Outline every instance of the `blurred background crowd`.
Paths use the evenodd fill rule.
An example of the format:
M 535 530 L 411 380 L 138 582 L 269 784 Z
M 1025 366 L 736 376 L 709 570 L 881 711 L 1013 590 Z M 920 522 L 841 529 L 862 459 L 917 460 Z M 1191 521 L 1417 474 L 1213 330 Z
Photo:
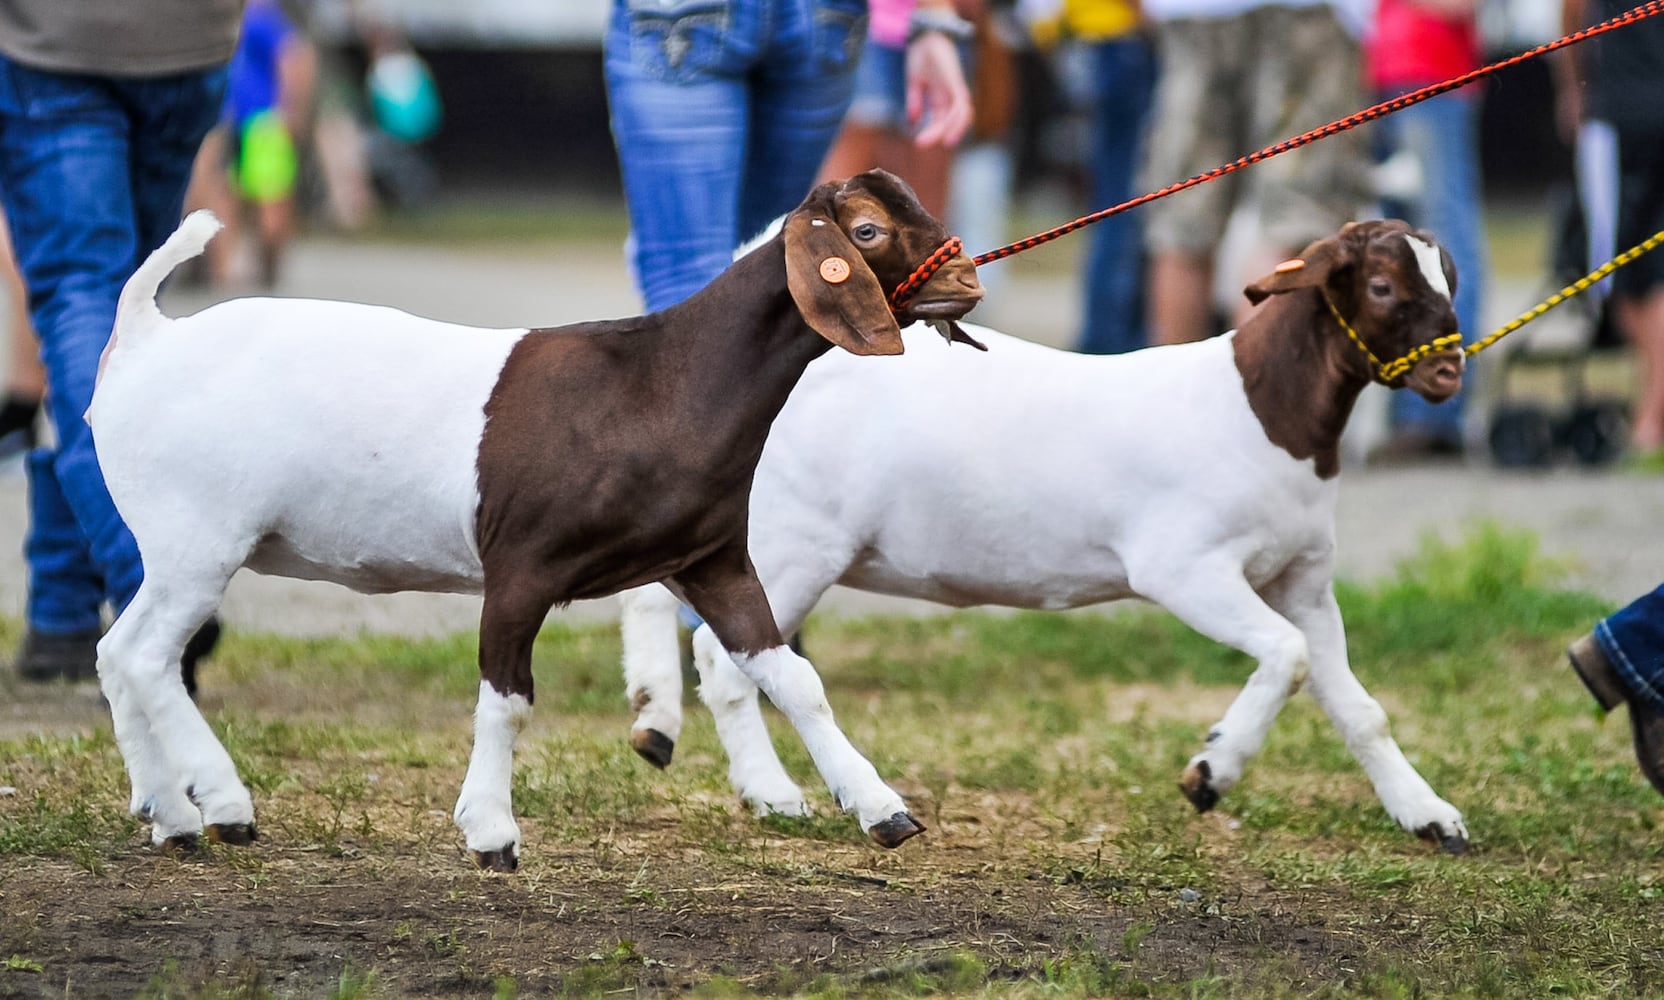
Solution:
M 1549 0 L 1064 0 L 952 0 L 971 29 L 959 43 L 976 115 L 958 145 L 915 146 L 907 123 L 872 103 L 886 46 L 868 37 L 855 101 L 821 174 L 832 177 L 880 164 L 905 176 L 974 253 L 1183 178 L 1329 120 L 1560 36 L 1569 15 L 1589 20 L 1610 11 Z M 474 0 L 250 0 L 223 115 L 199 154 L 186 207 L 213 207 L 230 225 L 191 279 L 226 295 L 275 287 L 296 233 L 374 234 L 390 220 L 478 200 L 570 198 L 625 206 L 605 83 L 603 47 L 613 0 Z M 1503 245 L 1517 230 L 1487 225 L 1487 211 L 1540 220 L 1549 245 L 1528 252 L 1543 284 L 1581 273 L 1590 255 L 1575 191 L 1578 124 L 1556 62 L 1539 58 L 1481 83 L 1198 189 L 1098 224 L 1080 235 L 1070 348 L 1103 354 L 1215 334 L 1242 317 L 1241 285 L 1346 218 L 1397 215 L 1434 230 L 1457 260 L 1459 317 L 1470 339 L 1480 335 L 1493 250 L 1517 261 L 1521 251 Z M 1405 393 L 1368 452 L 1379 462 L 1489 451 L 1509 465 L 1540 461 L 1564 428 L 1530 425 L 1486 443 L 1495 421 L 1458 403 L 1434 410 Z M 0 410 L 0 450 L 27 445 L 41 388 L 24 314 L 14 310 L 8 394 Z M 1603 413 L 1598 461 L 1633 445 L 1646 453 L 1664 444 L 1664 402 L 1636 389 L 1640 413 Z M 1577 350 L 1624 340 L 1595 310 Z M 983 271 L 994 297 L 1006 272 L 999 264 Z M 690 3 L 660 3 L 671 14 Z

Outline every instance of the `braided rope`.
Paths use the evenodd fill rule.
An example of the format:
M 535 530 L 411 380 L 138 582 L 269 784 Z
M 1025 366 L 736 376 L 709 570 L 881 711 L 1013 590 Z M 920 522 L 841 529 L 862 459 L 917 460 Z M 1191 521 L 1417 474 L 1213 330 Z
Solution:
M 1586 290 L 1623 266 L 1664 243 L 1664 229 L 1642 242 L 1630 248 L 1588 274 L 1563 288 L 1515 319 L 1505 324 L 1490 335 L 1463 349 L 1470 355 L 1477 353 L 1572 297 Z
M 963 246 L 961 238 L 954 236 L 949 236 L 946 241 L 915 269 L 911 275 L 896 287 L 889 297 L 890 308 L 894 312 L 899 312 L 918 290 L 926 283 L 950 260 L 961 252 Z
M 1074 232 L 1086 226 L 1152 201 L 1221 177 L 1247 166 L 1339 133 L 1466 85 L 1500 70 L 1617 28 L 1664 12 L 1664 0 L 1648 0 L 1623 14 L 1522 53 L 1453 78 L 1389 100 L 1247 155 L 1207 172 L 1111 207 L 1103 209 L 1052 229 L 978 255 L 972 261 L 978 266 L 1007 258 Z
M 1664 243 L 1664 229 L 1641 242 L 1568 285 L 1479 341 L 1462 348 L 1466 355 L 1472 356 L 1602 280 L 1620 268 Z M 1374 379 L 1384 385 L 1389 385 L 1405 374 L 1418 362 L 1432 353 L 1461 346 L 1464 339 L 1460 333 L 1438 337 L 1413 349 L 1402 357 L 1383 363 L 1376 357 L 1353 327 L 1342 315 L 1326 292 L 1323 297 L 1333 317 L 1356 347 L 1367 357 Z

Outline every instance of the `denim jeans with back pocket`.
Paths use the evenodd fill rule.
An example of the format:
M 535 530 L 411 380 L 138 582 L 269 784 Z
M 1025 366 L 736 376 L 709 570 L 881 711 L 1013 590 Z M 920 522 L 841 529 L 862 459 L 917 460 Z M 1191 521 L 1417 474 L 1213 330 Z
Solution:
M 613 134 L 618 153 L 632 229 L 632 264 L 648 310 L 658 310 L 688 298 L 728 266 L 735 247 L 799 204 L 807 194 L 848 106 L 866 26 L 866 0 L 616 0 L 605 43 L 605 72 Z
M 100 356 L 110 335 L 121 286 L 145 256 L 177 227 L 196 149 L 218 115 L 226 78 L 223 68 L 152 78 L 108 78 L 37 70 L 0 56 L 0 193 L 29 298 L 31 317 L 40 338 L 56 444 L 28 456 L 30 526 L 26 549 L 30 574 L 27 616 L 30 628 L 47 633 L 87 632 L 100 626 L 100 604 L 107 600 L 117 612 L 134 596 L 143 577 L 139 553 L 105 488 L 84 414 L 91 400 Z

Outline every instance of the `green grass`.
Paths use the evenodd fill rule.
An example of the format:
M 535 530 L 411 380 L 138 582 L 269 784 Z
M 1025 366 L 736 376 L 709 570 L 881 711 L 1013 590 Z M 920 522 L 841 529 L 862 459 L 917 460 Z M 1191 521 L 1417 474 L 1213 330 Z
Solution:
M 513 792 L 533 856 L 588 850 L 620 871 L 601 904 L 674 915 L 690 905 L 684 871 L 847 900 L 872 892 L 926 893 L 968 877 L 1013 899 L 1010 919 L 1050 926 L 1016 901 L 1042 887 L 1077 911 L 1119 915 L 1122 929 L 1099 937 L 1040 936 L 1014 947 L 965 925 L 945 948 L 827 973 L 794 967 L 737 974 L 722 960 L 668 971 L 657 940 L 620 938 L 562 968 L 562 993 L 601 996 L 674 980 L 695 995 L 1161 997 L 1635 997 L 1664 995 L 1664 854 L 1658 798 L 1635 771 L 1623 718 L 1603 721 L 1563 663 L 1563 646 L 1611 608 L 1602 599 L 1558 588 L 1563 568 L 1542 557 L 1530 535 L 1478 524 L 1453 545 L 1431 539 L 1384 584 L 1339 587 L 1354 671 L 1387 708 L 1403 750 L 1437 790 L 1464 811 L 1474 842 L 1467 857 L 1443 857 L 1395 826 L 1327 721 L 1308 698 L 1293 698 L 1244 778 L 1210 817 L 1196 817 L 1173 784 L 1253 664 L 1199 637 L 1154 608 L 1103 614 L 960 613 L 921 619 L 813 620 L 805 636 L 843 725 L 934 831 L 881 861 L 903 867 L 851 880 L 839 858 L 868 856 L 856 824 L 832 808 L 799 742 L 771 716 L 783 761 L 808 784 L 814 816 L 758 822 L 730 803 L 720 749 L 693 697 L 675 768 L 655 773 L 629 752 L 615 630 L 550 626 L 538 642 L 538 716 L 521 743 Z M 472 638 L 313 640 L 231 635 L 213 673 L 225 706 L 209 714 L 254 792 L 270 843 L 385 866 L 455 848 L 446 817 L 466 760 L 469 704 L 477 687 Z M 0 802 L 0 889 L 33 861 L 66 861 L 93 878 L 133 853 L 143 829 L 125 814 L 126 781 L 106 722 L 89 732 L 0 740 L 0 783 L 20 790 Z M 172 969 L 153 980 L 147 996 L 265 996 L 271 985 L 252 973 L 203 978 Z M 226 856 L 230 875 L 280 902 L 288 863 L 271 850 Z M 373 951 L 350 954 L 331 996 L 399 995 Z M 52 965 L 25 931 L 0 927 L 0 952 L 13 954 L 0 988 Z M 474 939 L 409 923 L 398 940 L 451 942 L 433 961 L 473 962 Z M 490 966 L 485 993 L 528 997 L 525 968 Z M 1181 963 L 1187 933 L 1218 938 L 1220 958 Z M 621 842 L 652 839 L 665 876 Z

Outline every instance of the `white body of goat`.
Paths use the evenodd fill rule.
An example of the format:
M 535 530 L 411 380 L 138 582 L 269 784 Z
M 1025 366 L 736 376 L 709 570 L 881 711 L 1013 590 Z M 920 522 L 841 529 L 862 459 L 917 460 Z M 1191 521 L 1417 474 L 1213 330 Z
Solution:
M 512 747 L 533 702 L 532 643 L 551 606 L 671 579 L 788 716 L 802 723 L 806 746 L 838 798 L 878 843 L 893 847 L 925 829 L 837 727 L 812 667 L 784 646 L 746 556 L 747 489 L 773 417 L 808 363 L 833 346 L 872 355 L 902 350 L 898 319 L 962 317 L 982 296 L 970 259 L 955 251 L 904 306 L 893 309 L 882 290 L 902 282 L 946 243 L 947 233 L 899 178 L 877 171 L 816 187 L 770 239 L 680 306 L 649 315 L 545 329 L 474 329 L 362 304 L 263 298 L 225 303 L 181 319 L 164 318 L 153 297 L 172 269 L 201 252 L 219 225 L 208 213 L 193 213 L 128 282 L 88 417 L 109 489 L 145 560 L 145 582 L 99 644 L 98 671 L 132 783 L 131 810 L 151 822 L 154 843 L 182 847 L 204 836 L 241 844 L 255 838 L 253 802 L 225 749 L 187 695 L 180 674 L 184 643 L 215 610 L 236 569 L 337 582 L 365 592 L 424 590 L 483 594 L 474 749 L 453 816 L 478 864 L 512 871 L 522 839 L 511 809 Z M 827 259 L 843 265 L 836 281 L 823 277 Z
M 948 604 L 1060 609 L 1130 597 L 1156 602 L 1204 635 L 1252 655 L 1259 667 L 1187 769 L 1181 787 L 1204 810 L 1236 783 L 1287 698 L 1305 682 L 1373 782 L 1388 812 L 1403 827 L 1459 852 L 1468 838 L 1461 815 L 1413 769 L 1389 734 L 1386 716 L 1349 668 L 1341 616 L 1332 593 L 1338 477 L 1273 442 L 1249 398 L 1236 332 L 1203 342 L 1098 358 L 1054 350 L 988 329 L 966 327 L 990 352 L 912 350 L 879 366 L 830 355 L 812 364 L 772 427 L 751 495 L 750 552 L 783 633 L 795 630 L 827 588 L 835 584 Z M 714 714 L 737 792 L 761 811 L 803 812 L 803 794 L 779 764 L 756 708 L 754 691 L 702 628 L 693 637 L 702 698 Z M 634 727 L 676 736 L 680 726 L 674 600 L 660 587 L 626 592 L 623 617 L 626 681 L 640 713 Z M 1346 409 L 1369 377 L 1337 387 Z

